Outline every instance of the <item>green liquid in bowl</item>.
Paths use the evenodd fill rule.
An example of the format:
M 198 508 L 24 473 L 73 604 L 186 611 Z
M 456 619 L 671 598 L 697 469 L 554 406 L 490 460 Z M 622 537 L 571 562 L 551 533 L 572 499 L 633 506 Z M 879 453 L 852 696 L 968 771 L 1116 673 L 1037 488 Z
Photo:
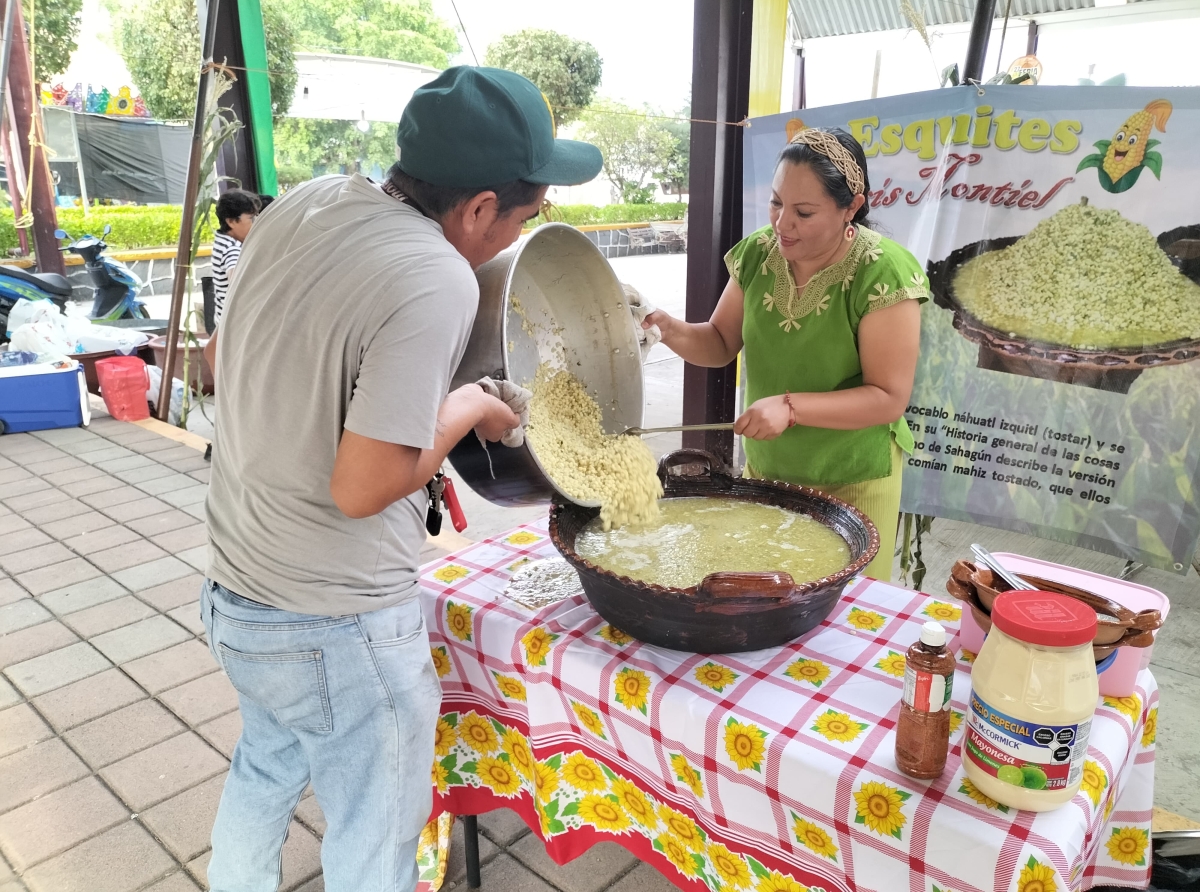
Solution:
M 786 572 L 799 584 L 828 576 L 845 568 L 852 561 L 849 547 L 839 534 L 809 516 L 773 506 L 730 499 L 704 498 L 673 498 L 660 501 L 659 519 L 643 526 L 627 526 L 605 531 L 597 517 L 576 538 L 575 551 L 583 558 L 606 570 L 647 583 L 674 588 L 690 588 L 714 572 Z

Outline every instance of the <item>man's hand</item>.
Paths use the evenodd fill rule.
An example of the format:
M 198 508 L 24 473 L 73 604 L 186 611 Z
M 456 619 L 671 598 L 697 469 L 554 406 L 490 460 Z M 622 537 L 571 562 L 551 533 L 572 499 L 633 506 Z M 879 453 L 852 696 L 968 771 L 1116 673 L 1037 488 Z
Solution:
M 780 436 L 789 426 L 791 419 L 791 412 L 783 396 L 774 396 L 761 399 L 752 404 L 734 424 L 734 433 L 755 440 L 772 440 Z
M 524 442 L 524 428 L 529 419 L 529 406 L 532 399 L 532 392 L 506 380 L 496 380 L 486 377 L 475 383 L 485 394 L 502 405 L 508 413 L 500 412 L 497 408 L 495 418 L 489 415 L 483 424 L 476 427 L 476 432 L 481 440 L 493 441 L 498 440 L 504 445 L 513 448 L 521 446 Z M 494 425 L 507 425 L 498 429 Z

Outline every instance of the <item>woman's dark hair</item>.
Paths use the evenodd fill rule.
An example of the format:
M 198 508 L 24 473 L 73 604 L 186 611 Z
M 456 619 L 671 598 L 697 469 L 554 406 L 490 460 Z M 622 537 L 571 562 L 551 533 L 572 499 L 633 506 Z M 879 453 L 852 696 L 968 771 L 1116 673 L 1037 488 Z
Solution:
M 779 163 L 785 162 L 795 165 L 806 165 L 813 171 L 821 182 L 826 192 L 839 208 L 848 208 L 852 202 L 854 194 L 850 189 L 844 176 L 827 156 L 807 144 L 789 144 L 780 155 Z M 855 224 L 871 227 L 868 220 L 870 188 L 866 158 L 861 145 L 851 134 L 841 128 L 833 128 L 828 131 L 849 151 L 862 172 L 864 185 L 864 194 L 867 199 L 851 221 Z
M 260 213 L 264 210 L 275 200 L 274 196 L 267 194 L 259 194 L 258 196 L 260 204 Z
M 433 185 L 406 174 L 396 162 L 388 172 L 387 177 L 399 190 L 412 199 L 424 211 L 435 218 L 440 218 L 480 193 L 489 191 L 496 193 L 498 211 L 502 215 L 509 213 L 512 209 L 528 205 L 537 199 L 542 186 L 518 180 L 495 186 L 477 187 L 454 187 Z
M 216 203 L 216 214 L 218 221 L 218 232 L 225 233 L 231 231 L 227 221 L 236 220 L 244 214 L 257 215 L 261 208 L 259 197 L 255 194 L 241 189 L 227 189 L 218 199 Z

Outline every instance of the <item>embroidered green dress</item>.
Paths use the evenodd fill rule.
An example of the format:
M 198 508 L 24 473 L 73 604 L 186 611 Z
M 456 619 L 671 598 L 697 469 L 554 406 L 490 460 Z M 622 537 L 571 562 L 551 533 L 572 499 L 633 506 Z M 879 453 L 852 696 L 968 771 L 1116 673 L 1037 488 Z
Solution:
M 856 334 L 863 316 L 907 299 L 928 300 L 927 280 L 918 261 L 904 247 L 862 226 L 843 260 L 817 273 L 802 289 L 798 289 L 770 225 L 744 238 L 724 257 L 730 274 L 745 293 L 743 330 L 746 403 L 785 393 L 829 392 L 861 386 L 863 379 Z M 912 452 L 913 437 L 903 418 L 894 423 L 857 430 L 836 430 L 796 425 L 772 441 L 745 440 L 746 461 L 755 476 L 823 488 L 888 477 L 892 472 L 892 437 L 904 452 Z

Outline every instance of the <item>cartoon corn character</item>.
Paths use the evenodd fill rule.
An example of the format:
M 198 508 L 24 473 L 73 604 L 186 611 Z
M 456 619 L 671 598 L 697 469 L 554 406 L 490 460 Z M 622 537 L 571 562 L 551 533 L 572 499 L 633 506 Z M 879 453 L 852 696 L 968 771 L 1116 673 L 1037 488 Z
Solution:
M 1142 110 L 1131 116 L 1116 133 L 1106 152 L 1103 167 L 1105 171 L 1114 182 L 1142 163 L 1151 131 L 1154 126 L 1161 132 L 1165 132 L 1166 123 L 1172 111 L 1172 104 L 1164 99 L 1157 99 L 1152 101 Z
M 1172 104 L 1166 99 L 1154 99 L 1142 110 L 1131 115 L 1117 131 L 1111 140 L 1100 140 L 1094 144 L 1100 153 L 1089 155 L 1080 162 L 1077 172 L 1089 167 L 1097 167 L 1100 184 L 1106 191 L 1117 193 L 1127 190 L 1135 184 L 1143 168 L 1149 168 L 1156 178 L 1160 177 L 1162 158 L 1158 152 L 1151 151 L 1159 142 L 1149 138 L 1153 128 L 1163 133 L 1172 110 Z

